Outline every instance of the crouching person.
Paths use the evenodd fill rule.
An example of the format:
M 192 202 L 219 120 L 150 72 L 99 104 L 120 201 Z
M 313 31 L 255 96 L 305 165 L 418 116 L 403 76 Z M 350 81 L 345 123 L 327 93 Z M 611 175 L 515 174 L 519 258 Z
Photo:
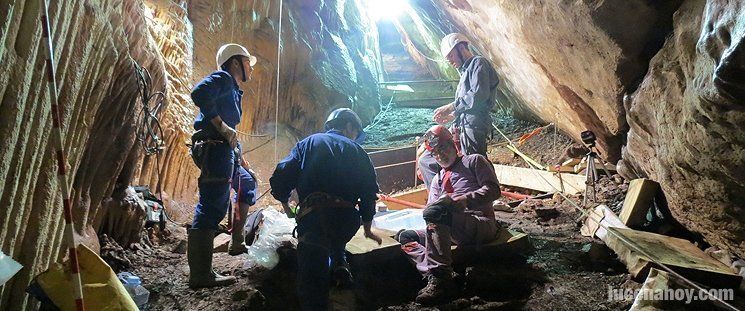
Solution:
M 326 132 L 312 135 L 297 143 L 288 156 L 278 164 L 270 180 L 273 196 L 282 203 L 285 213 L 291 217 L 295 215 L 287 203 L 292 190 L 296 189 L 300 204 L 296 215 L 298 244 L 298 275 L 297 282 L 298 296 L 303 310 L 327 310 L 329 289 L 331 283 L 343 286 L 352 285 L 352 276 L 345 257 L 345 247 L 359 229 L 361 222 L 366 237 L 381 243 L 381 239 L 370 230 L 375 211 L 378 189 L 375 172 L 369 157 L 359 144 L 364 141 L 365 135 L 359 118 L 351 109 L 341 108 L 332 112 L 325 123 Z
M 443 125 L 436 125 L 428 130 L 424 137 L 425 146 L 434 156 L 439 165 L 443 168 L 433 179 L 430 185 L 428 203 L 423 213 L 427 226 L 426 230 L 407 230 L 398 233 L 397 239 L 403 246 L 404 251 L 414 259 L 417 269 L 428 279 L 428 283 L 418 294 L 416 301 L 424 305 L 431 305 L 445 302 L 458 292 L 453 279 L 451 248 L 452 243 L 460 245 L 476 245 L 493 241 L 496 237 L 499 229 L 491 203 L 500 196 L 499 184 L 492 164 L 482 155 L 478 154 L 459 156 L 451 134 Z

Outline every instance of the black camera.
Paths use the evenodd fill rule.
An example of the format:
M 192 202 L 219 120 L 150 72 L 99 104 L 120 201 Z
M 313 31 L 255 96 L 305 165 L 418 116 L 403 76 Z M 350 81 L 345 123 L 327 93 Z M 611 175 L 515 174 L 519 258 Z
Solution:
M 581 139 L 584 143 L 590 147 L 594 147 L 596 142 L 596 138 L 595 134 L 592 131 L 589 130 L 581 132 Z

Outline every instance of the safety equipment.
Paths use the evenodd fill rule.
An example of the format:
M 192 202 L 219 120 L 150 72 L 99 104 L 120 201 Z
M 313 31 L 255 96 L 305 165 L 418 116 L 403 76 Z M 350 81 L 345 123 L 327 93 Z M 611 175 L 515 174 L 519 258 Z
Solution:
M 445 144 L 453 144 L 457 148 L 453 136 L 450 132 L 445 126 L 441 125 L 435 125 L 430 128 L 423 136 L 425 147 L 428 151 L 432 152 L 434 149 L 444 145 Z
M 257 58 L 251 55 L 246 48 L 238 44 L 230 43 L 231 44 L 226 44 L 220 47 L 216 55 L 216 61 L 217 69 L 221 69 L 222 65 L 233 56 L 243 56 L 249 58 L 252 68 L 257 62 Z
M 362 144 L 366 138 L 366 134 L 363 129 L 361 120 L 357 114 L 352 110 L 348 108 L 340 108 L 331 112 L 328 117 L 325 123 L 325 130 L 328 131 L 334 129 L 340 130 L 344 130 L 348 123 L 352 123 L 354 127 L 358 130 L 358 136 L 353 140 L 359 144 Z
M 458 33 L 452 33 L 447 35 L 441 40 L 440 49 L 441 54 L 443 58 L 447 58 L 448 54 L 460 43 L 464 42 L 468 44 L 470 42 L 465 35 Z
M 236 282 L 235 276 L 223 276 L 215 272 L 212 268 L 213 240 L 215 235 L 215 230 L 205 229 L 189 229 L 188 236 L 188 245 L 187 256 L 189 268 L 189 286 L 193 289 L 218 286 L 224 286 L 232 284 Z

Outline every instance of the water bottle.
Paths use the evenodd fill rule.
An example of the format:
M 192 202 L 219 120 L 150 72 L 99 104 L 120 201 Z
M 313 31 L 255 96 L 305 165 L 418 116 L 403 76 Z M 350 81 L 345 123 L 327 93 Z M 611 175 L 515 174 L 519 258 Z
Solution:
M 137 276 L 129 272 L 122 272 L 117 275 L 119 279 L 123 284 L 130 296 L 134 301 L 138 308 L 144 310 L 148 301 L 149 297 L 149 291 L 141 285 L 141 279 Z

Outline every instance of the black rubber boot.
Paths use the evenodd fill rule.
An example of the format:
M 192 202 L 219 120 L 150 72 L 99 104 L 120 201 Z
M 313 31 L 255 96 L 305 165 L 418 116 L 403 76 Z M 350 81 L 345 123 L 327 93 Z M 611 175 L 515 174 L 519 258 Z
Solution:
M 215 272 L 212 268 L 213 240 L 216 231 L 207 229 L 189 229 L 188 238 L 188 246 L 187 257 L 190 271 L 189 276 L 189 285 L 192 289 L 208 287 L 223 286 L 229 285 L 235 283 L 237 279 L 233 276 L 223 276 Z

